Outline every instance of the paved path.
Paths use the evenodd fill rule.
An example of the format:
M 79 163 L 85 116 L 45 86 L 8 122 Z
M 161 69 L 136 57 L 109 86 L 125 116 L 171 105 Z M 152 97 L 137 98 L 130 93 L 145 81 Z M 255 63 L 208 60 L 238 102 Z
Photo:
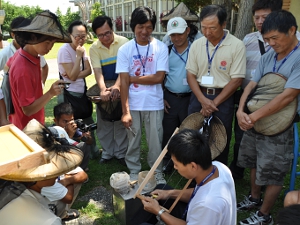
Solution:
M 48 78 L 48 80 L 51 79 L 59 79 L 59 74 L 58 70 L 57 59 L 46 59 L 49 69 L 48 76 L 47 80 Z

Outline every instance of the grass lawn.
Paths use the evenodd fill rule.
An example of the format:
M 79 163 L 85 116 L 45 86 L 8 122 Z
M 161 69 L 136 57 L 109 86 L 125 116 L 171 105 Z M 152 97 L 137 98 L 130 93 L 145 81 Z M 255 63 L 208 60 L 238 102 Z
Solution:
M 90 171 L 88 173 L 90 181 L 87 184 L 83 185 L 79 196 L 83 196 L 94 188 L 101 185 L 109 190 L 111 190 L 109 183 L 109 179 L 112 174 L 119 171 L 125 171 L 129 173 L 128 169 L 122 166 L 115 160 L 108 164 L 102 165 L 98 164 L 98 160 L 91 160 L 89 164 Z M 88 202 L 82 202 L 76 201 L 73 207 L 80 210 L 82 214 L 95 219 L 95 224 L 110 225 L 114 225 L 119 224 L 118 220 L 112 214 L 99 209 L 92 204 L 88 204 Z M 249 170 L 246 170 L 244 179 L 235 182 L 237 199 L 238 202 L 242 200 L 244 196 L 242 195 L 247 195 L 250 189 L 250 182 Z M 45 109 L 46 117 L 46 124 L 50 126 L 53 122 L 53 108 L 56 104 L 56 97 L 54 97 L 47 105 Z M 289 183 L 289 174 L 285 180 L 285 187 L 278 199 L 275 206 L 272 211 L 273 218 L 276 218 L 277 212 L 283 206 L 284 192 L 288 187 Z M 142 151 L 141 154 L 142 170 L 150 170 L 146 162 L 147 146 L 144 133 L 143 135 L 141 147 Z M 166 179 L 169 184 L 174 187 L 182 187 L 186 181 L 181 179 L 180 175 L 177 174 L 171 177 L 166 174 Z M 57 52 L 61 44 L 55 44 L 50 53 L 46 55 L 46 59 L 56 58 Z M 89 87 L 95 84 L 94 76 L 92 75 L 87 78 L 87 84 Z M 242 213 L 238 213 L 238 221 L 249 216 L 250 212 L 244 212 Z M 231 142 L 231 149 L 229 157 L 229 163 L 232 160 L 234 136 Z M 54 80 L 47 80 L 45 88 L 46 92 L 54 81 Z M 85 45 L 88 53 L 89 45 Z M 95 106 L 93 115 L 95 120 L 95 113 Z M 97 139 L 97 143 L 100 149 L 100 144 Z M 299 181 L 297 184 L 297 188 L 299 188 Z

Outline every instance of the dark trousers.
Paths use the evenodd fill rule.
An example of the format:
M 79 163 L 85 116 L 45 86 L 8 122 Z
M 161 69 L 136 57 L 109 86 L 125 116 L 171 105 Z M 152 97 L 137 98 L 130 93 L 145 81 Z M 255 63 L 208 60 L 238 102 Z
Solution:
M 238 124 L 238 120 L 237 119 L 236 114 L 238 107 L 238 105 L 236 105 L 235 118 L 234 125 L 235 141 L 234 148 L 234 152 L 233 159 L 229 167 L 232 173 L 233 178 L 236 179 L 242 179 L 244 175 L 244 168 L 237 166 L 237 163 L 239 151 L 241 141 L 243 137 L 244 131 L 241 130 Z
M 226 146 L 224 150 L 215 160 L 216 160 L 223 163 L 223 164 L 227 165 L 228 162 L 228 158 L 230 143 L 232 132 L 232 126 L 234 111 L 234 96 L 232 95 L 225 101 L 218 106 L 219 111 L 214 111 L 213 115 L 217 116 L 222 122 L 226 130 L 227 137 L 227 141 Z M 188 110 L 189 115 L 195 112 L 199 112 L 202 108 L 202 107 L 196 96 L 192 93 Z M 206 97 L 212 100 L 216 97 L 217 97 L 217 93 L 216 95 L 208 95 L 205 93 L 203 93 L 205 97 Z
M 162 149 L 165 147 L 173 133 L 176 128 L 180 126 L 183 120 L 187 117 L 188 113 L 188 108 L 189 104 L 190 96 L 182 97 L 177 97 L 169 92 L 169 91 L 165 90 L 164 93 L 164 100 L 166 100 L 170 106 L 172 108 L 168 108 L 168 113 L 164 112 L 163 125 L 163 132 Z M 168 161 L 171 157 L 168 153 L 167 154 L 164 159 L 164 160 Z

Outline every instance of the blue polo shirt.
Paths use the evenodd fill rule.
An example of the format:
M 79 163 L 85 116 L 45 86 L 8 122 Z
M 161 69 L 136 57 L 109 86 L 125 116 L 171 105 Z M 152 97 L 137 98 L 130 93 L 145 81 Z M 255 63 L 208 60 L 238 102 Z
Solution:
M 191 90 L 187 82 L 187 72 L 185 68 L 186 67 L 186 63 L 188 56 L 188 48 L 187 48 L 180 54 L 175 52 L 174 49 L 174 45 L 173 48 L 170 52 L 169 57 L 169 72 L 166 78 L 166 81 L 165 86 L 170 92 L 177 93 L 184 93 L 191 92 Z

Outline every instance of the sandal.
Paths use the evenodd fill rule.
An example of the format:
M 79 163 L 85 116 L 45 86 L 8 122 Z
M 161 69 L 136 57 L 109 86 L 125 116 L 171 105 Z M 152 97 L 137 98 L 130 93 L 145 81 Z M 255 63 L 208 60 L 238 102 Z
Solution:
M 67 221 L 75 219 L 79 217 L 80 216 L 80 212 L 78 210 L 74 209 L 69 209 L 67 212 L 67 216 L 61 220 L 63 221 Z

